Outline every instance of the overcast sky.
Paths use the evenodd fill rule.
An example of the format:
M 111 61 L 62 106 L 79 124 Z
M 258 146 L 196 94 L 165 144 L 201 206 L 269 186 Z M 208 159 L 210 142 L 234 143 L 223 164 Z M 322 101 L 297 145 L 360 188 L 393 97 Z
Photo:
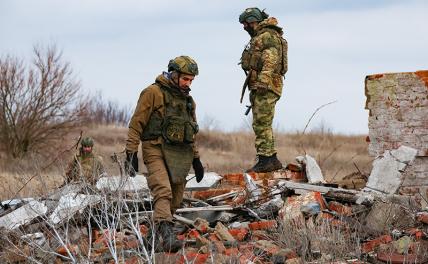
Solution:
M 285 78 L 283 96 L 276 106 L 275 127 L 287 131 L 302 131 L 315 109 L 331 101 L 338 102 L 321 109 L 310 123 L 310 128 L 315 128 L 322 124 L 335 132 L 350 134 L 367 133 L 368 112 L 365 108 L 364 81 L 365 75 L 388 72 L 401 72 L 428 69 L 428 1 L 407 0 L 399 1 L 350 0 L 302 1 L 281 0 L 275 1 L 191 0 L 176 1 L 150 0 L 76 0 L 72 1 L 48 0 L 33 1 L 15 0 L 0 0 L 0 55 L 11 54 L 22 57 L 29 57 L 34 44 L 50 45 L 54 44 L 62 50 L 64 58 L 70 62 L 84 89 L 93 92 L 100 90 L 105 97 L 135 107 L 140 91 L 153 82 L 156 76 L 165 70 L 169 60 L 179 55 L 189 55 L 198 62 L 200 74 L 192 84 L 192 94 L 197 103 L 197 114 L 200 122 L 215 119 L 219 128 L 226 130 L 239 129 L 246 124 L 244 114 L 245 106 L 238 103 L 245 74 L 237 64 L 243 48 L 250 38 L 238 21 L 238 16 L 247 7 L 266 8 L 267 13 L 277 18 L 284 31 L 289 44 L 289 70 Z

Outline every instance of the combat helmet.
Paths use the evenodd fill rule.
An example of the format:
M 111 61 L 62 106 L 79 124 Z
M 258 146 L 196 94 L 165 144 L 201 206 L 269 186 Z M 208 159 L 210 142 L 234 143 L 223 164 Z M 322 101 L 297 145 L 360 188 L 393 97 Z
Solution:
M 259 22 L 269 17 L 269 16 L 264 10 L 260 10 L 260 9 L 256 7 L 251 7 L 253 8 L 248 8 L 244 10 L 239 17 L 239 21 L 241 24 L 245 22 L 249 23 L 254 22 Z
M 93 147 L 94 145 L 94 140 L 90 137 L 86 137 L 82 139 L 81 142 L 81 146 L 84 147 Z
M 180 56 L 170 60 L 168 64 L 168 72 L 175 71 L 182 73 L 196 76 L 199 72 L 198 71 L 198 66 L 196 62 L 191 58 L 188 56 Z

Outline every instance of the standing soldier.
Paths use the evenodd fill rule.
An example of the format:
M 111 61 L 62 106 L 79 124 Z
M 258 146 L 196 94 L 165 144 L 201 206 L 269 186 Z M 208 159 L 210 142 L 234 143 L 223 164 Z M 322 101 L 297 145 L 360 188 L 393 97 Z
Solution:
M 278 25 L 276 18 L 270 16 L 258 8 L 247 8 L 239 17 L 239 21 L 252 38 L 243 52 L 241 59 L 241 65 L 247 76 L 243 89 L 244 94 L 247 85 L 250 91 L 250 99 L 253 116 L 253 121 L 252 126 L 256 137 L 255 144 L 258 160 L 258 162 L 246 172 L 268 172 L 283 168 L 281 162 L 277 159 L 272 126 L 274 115 L 275 105 L 281 96 L 284 76 L 287 71 L 287 43 L 283 36 L 283 30 Z
M 126 147 L 127 156 L 125 166 L 130 176 L 134 176 L 138 169 L 137 153 L 140 139 L 142 143 L 142 156 L 148 171 L 147 182 L 154 199 L 154 219 L 157 237 L 161 238 L 162 246 L 165 251 L 175 252 L 183 246 L 182 242 L 177 239 L 172 228 L 173 213 L 181 204 L 187 176 L 192 165 L 195 172 L 197 182 L 202 181 L 204 170 L 194 143 L 198 127 L 195 114 L 195 102 L 189 94 L 191 84 L 198 72 L 198 67 L 195 61 L 187 56 L 180 56 L 169 61 L 168 72 L 164 72 L 157 77 L 154 84 L 149 86 L 141 92 L 135 111 L 130 122 Z
M 105 173 L 105 171 L 102 162 L 102 158 L 94 155 L 93 150 L 94 143 L 93 138 L 87 137 L 82 139 L 81 143 L 81 147 L 79 149 L 79 153 L 74 156 L 68 167 L 66 174 L 66 183 L 75 182 L 83 182 L 95 185 L 100 176 Z

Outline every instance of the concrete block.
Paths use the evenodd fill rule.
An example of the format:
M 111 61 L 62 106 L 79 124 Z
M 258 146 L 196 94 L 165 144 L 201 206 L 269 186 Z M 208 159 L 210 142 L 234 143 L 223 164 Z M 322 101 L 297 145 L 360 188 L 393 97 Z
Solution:
M 296 157 L 296 161 L 300 164 L 304 165 L 307 179 L 308 179 L 308 183 L 313 184 L 325 183 L 325 181 L 322 172 L 315 159 L 308 155 L 304 155 L 306 156 L 300 156 Z

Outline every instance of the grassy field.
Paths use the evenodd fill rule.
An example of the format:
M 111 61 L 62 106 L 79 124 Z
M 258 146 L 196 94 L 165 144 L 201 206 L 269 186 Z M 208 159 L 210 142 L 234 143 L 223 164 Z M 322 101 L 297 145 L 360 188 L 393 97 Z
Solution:
M 288 163 L 295 163 L 295 156 L 307 154 L 315 158 L 320 166 L 326 179 L 332 181 L 340 179 L 354 172 L 360 171 L 367 174 L 371 169 L 372 158 L 368 156 L 367 147 L 365 140 L 365 135 L 350 136 L 333 134 L 328 132 L 314 132 L 303 135 L 296 133 L 276 133 L 276 143 L 279 157 L 284 166 Z M 0 199 L 8 199 L 16 195 L 22 197 L 43 195 L 49 190 L 62 184 L 64 172 L 76 149 L 72 147 L 80 134 L 76 133 L 71 135 L 58 145 L 62 147 L 49 153 L 40 153 L 31 155 L 22 160 L 13 160 L 6 157 L 5 153 L 0 153 Z M 250 132 L 231 132 L 227 133 L 213 130 L 202 130 L 198 135 L 198 145 L 202 161 L 207 171 L 222 173 L 240 172 L 252 166 L 255 162 L 254 135 Z M 124 150 L 127 133 L 127 128 L 112 126 L 99 126 L 91 128 L 85 128 L 83 132 L 84 136 L 92 136 L 95 140 L 95 152 L 102 157 L 107 171 L 111 175 L 119 175 L 119 168 L 117 163 L 112 162 L 111 156 L 114 152 L 119 153 Z M 17 194 L 17 193 L 31 177 L 33 179 Z M 143 173 L 145 169 L 140 158 L 140 163 Z M 124 158 L 124 154 L 120 153 L 119 157 Z

